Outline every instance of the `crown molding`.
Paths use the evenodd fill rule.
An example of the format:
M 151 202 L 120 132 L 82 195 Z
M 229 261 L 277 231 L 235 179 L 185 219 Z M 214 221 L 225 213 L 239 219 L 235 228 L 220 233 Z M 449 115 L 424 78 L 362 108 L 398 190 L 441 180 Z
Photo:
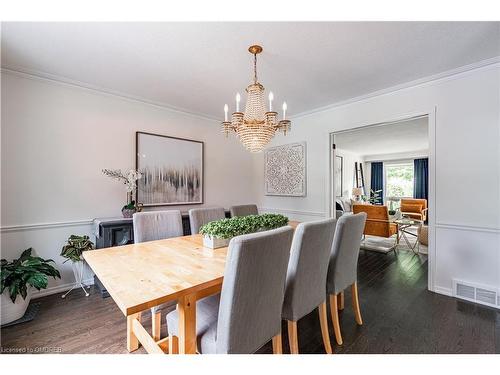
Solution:
M 456 79 L 470 73 L 478 70 L 494 68 L 500 66 L 500 55 L 490 58 L 422 78 L 351 98 L 289 116 L 290 119 L 295 119 L 327 111 L 336 108 L 368 100 L 375 97 L 386 95 L 412 88 L 424 86 L 452 79 Z M 3 73 L 15 75 L 30 79 L 65 85 L 124 99 L 156 107 L 183 114 L 188 116 L 211 121 L 219 122 L 221 120 L 204 114 L 195 112 L 169 105 L 165 103 L 153 101 L 139 96 L 132 95 L 118 91 L 105 88 L 61 76 L 33 70 L 16 67 L 2 66 L 1 71 Z
M 355 103 L 368 100 L 375 97 L 386 95 L 412 88 L 419 87 L 446 81 L 447 80 L 456 79 L 473 72 L 479 70 L 495 68 L 500 66 L 500 55 L 492 58 L 480 61 L 449 70 L 440 73 L 404 83 L 355 97 L 340 101 L 308 111 L 306 111 L 290 116 L 290 119 L 294 119 L 308 116 L 314 114 L 325 112 L 334 108 L 345 106 Z
M 165 103 L 154 101 L 138 96 L 132 95 L 118 91 L 108 89 L 95 85 L 88 84 L 80 81 L 74 80 L 61 76 L 33 70 L 17 68 L 17 67 L 2 66 L 1 72 L 29 79 L 77 88 L 109 96 L 115 97 L 148 105 L 161 108 L 166 110 L 205 120 L 220 122 L 218 119 L 199 113 L 169 105 Z

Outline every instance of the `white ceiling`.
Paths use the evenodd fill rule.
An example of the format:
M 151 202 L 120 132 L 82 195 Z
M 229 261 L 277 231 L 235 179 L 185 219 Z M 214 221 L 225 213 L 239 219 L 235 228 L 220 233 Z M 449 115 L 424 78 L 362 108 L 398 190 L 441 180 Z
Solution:
M 363 157 L 387 154 L 406 153 L 428 150 L 429 146 L 428 135 L 428 121 L 427 117 L 376 126 L 371 126 L 352 131 L 344 132 L 335 135 L 335 143 L 337 148 L 355 153 Z
M 313 110 L 320 107 L 500 55 L 500 22 L 317 22 L 229 23 L 2 23 L 2 67 L 72 81 L 198 114 L 222 119 L 224 103 L 229 103 L 233 111 L 233 95 L 239 90 L 242 94 L 252 78 L 252 57 L 247 51 L 248 46 L 255 43 L 261 44 L 265 50 L 259 59 L 259 76 L 261 84 L 274 92 L 278 107 L 285 98 L 291 115 Z

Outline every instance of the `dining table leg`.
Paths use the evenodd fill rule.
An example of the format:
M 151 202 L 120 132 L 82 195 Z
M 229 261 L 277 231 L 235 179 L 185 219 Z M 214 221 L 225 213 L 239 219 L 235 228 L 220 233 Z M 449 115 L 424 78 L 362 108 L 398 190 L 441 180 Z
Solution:
M 141 315 L 141 313 L 138 313 L 127 316 L 127 348 L 128 352 L 132 352 L 138 349 L 139 347 L 139 341 L 133 331 L 133 321 L 137 319 L 138 320 L 140 321 Z
M 179 298 L 177 305 L 179 319 L 178 340 L 179 354 L 196 354 L 196 294 L 190 294 Z

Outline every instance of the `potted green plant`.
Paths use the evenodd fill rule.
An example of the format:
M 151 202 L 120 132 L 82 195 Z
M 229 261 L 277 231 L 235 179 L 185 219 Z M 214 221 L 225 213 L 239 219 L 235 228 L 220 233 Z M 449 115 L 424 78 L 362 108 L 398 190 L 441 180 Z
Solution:
M 39 290 L 47 288 L 48 282 L 48 277 L 61 278 L 59 271 L 49 263 L 54 262 L 52 259 L 43 259 L 36 256 L 32 256 L 32 247 L 23 252 L 19 258 L 10 262 L 5 259 L 1 259 L 0 283 L 1 303 L 1 325 L 6 324 L 21 318 L 25 313 L 31 298 L 32 288 Z
M 62 263 L 64 263 L 70 260 L 72 261 L 72 267 L 76 282 L 74 286 L 64 294 L 61 296 L 64 298 L 76 287 L 81 287 L 87 297 L 89 294 L 85 289 L 85 287 L 82 282 L 83 278 L 83 274 L 84 264 L 82 254 L 85 251 L 91 250 L 95 248 L 94 244 L 87 235 L 80 236 L 78 235 L 71 235 L 68 239 L 66 244 L 63 247 L 60 255 L 67 259 Z
M 382 191 L 383 190 L 379 190 L 373 191 L 375 190 L 370 189 L 370 195 L 368 196 L 363 196 L 363 200 L 368 202 L 373 205 L 374 204 L 378 204 L 381 202 L 381 198 L 380 194 Z
M 260 231 L 269 230 L 284 226 L 288 224 L 288 218 L 282 215 L 276 214 L 263 214 L 261 215 L 252 215 L 228 218 L 210 222 L 200 228 L 200 233 L 204 235 L 203 242 L 204 246 L 208 247 L 213 249 L 228 246 L 230 239 L 236 236 Z
M 142 205 L 137 205 L 133 197 L 135 191 L 137 187 L 137 181 L 143 176 L 140 172 L 136 170 L 129 170 L 125 175 L 121 170 L 117 170 L 103 169 L 102 172 L 105 175 L 111 178 L 119 181 L 125 185 L 127 193 L 127 203 L 122 209 L 122 214 L 124 218 L 131 218 L 134 213 L 138 212 L 142 209 Z
M 131 202 L 123 206 L 121 211 L 124 218 L 132 218 L 133 214 L 137 212 L 138 212 L 136 205 L 135 200 L 132 200 Z

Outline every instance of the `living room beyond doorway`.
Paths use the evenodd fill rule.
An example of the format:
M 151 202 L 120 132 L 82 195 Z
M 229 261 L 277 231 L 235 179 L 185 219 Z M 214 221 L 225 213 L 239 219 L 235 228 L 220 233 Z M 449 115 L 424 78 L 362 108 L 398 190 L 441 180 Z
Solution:
M 391 253 L 408 252 L 416 256 L 427 257 L 429 246 L 429 179 L 432 175 L 429 170 L 430 147 L 429 142 L 429 116 L 424 115 L 397 121 L 374 124 L 331 134 L 332 150 L 331 190 L 330 194 L 331 206 L 337 217 L 365 211 L 367 217 L 361 249 L 386 254 Z

